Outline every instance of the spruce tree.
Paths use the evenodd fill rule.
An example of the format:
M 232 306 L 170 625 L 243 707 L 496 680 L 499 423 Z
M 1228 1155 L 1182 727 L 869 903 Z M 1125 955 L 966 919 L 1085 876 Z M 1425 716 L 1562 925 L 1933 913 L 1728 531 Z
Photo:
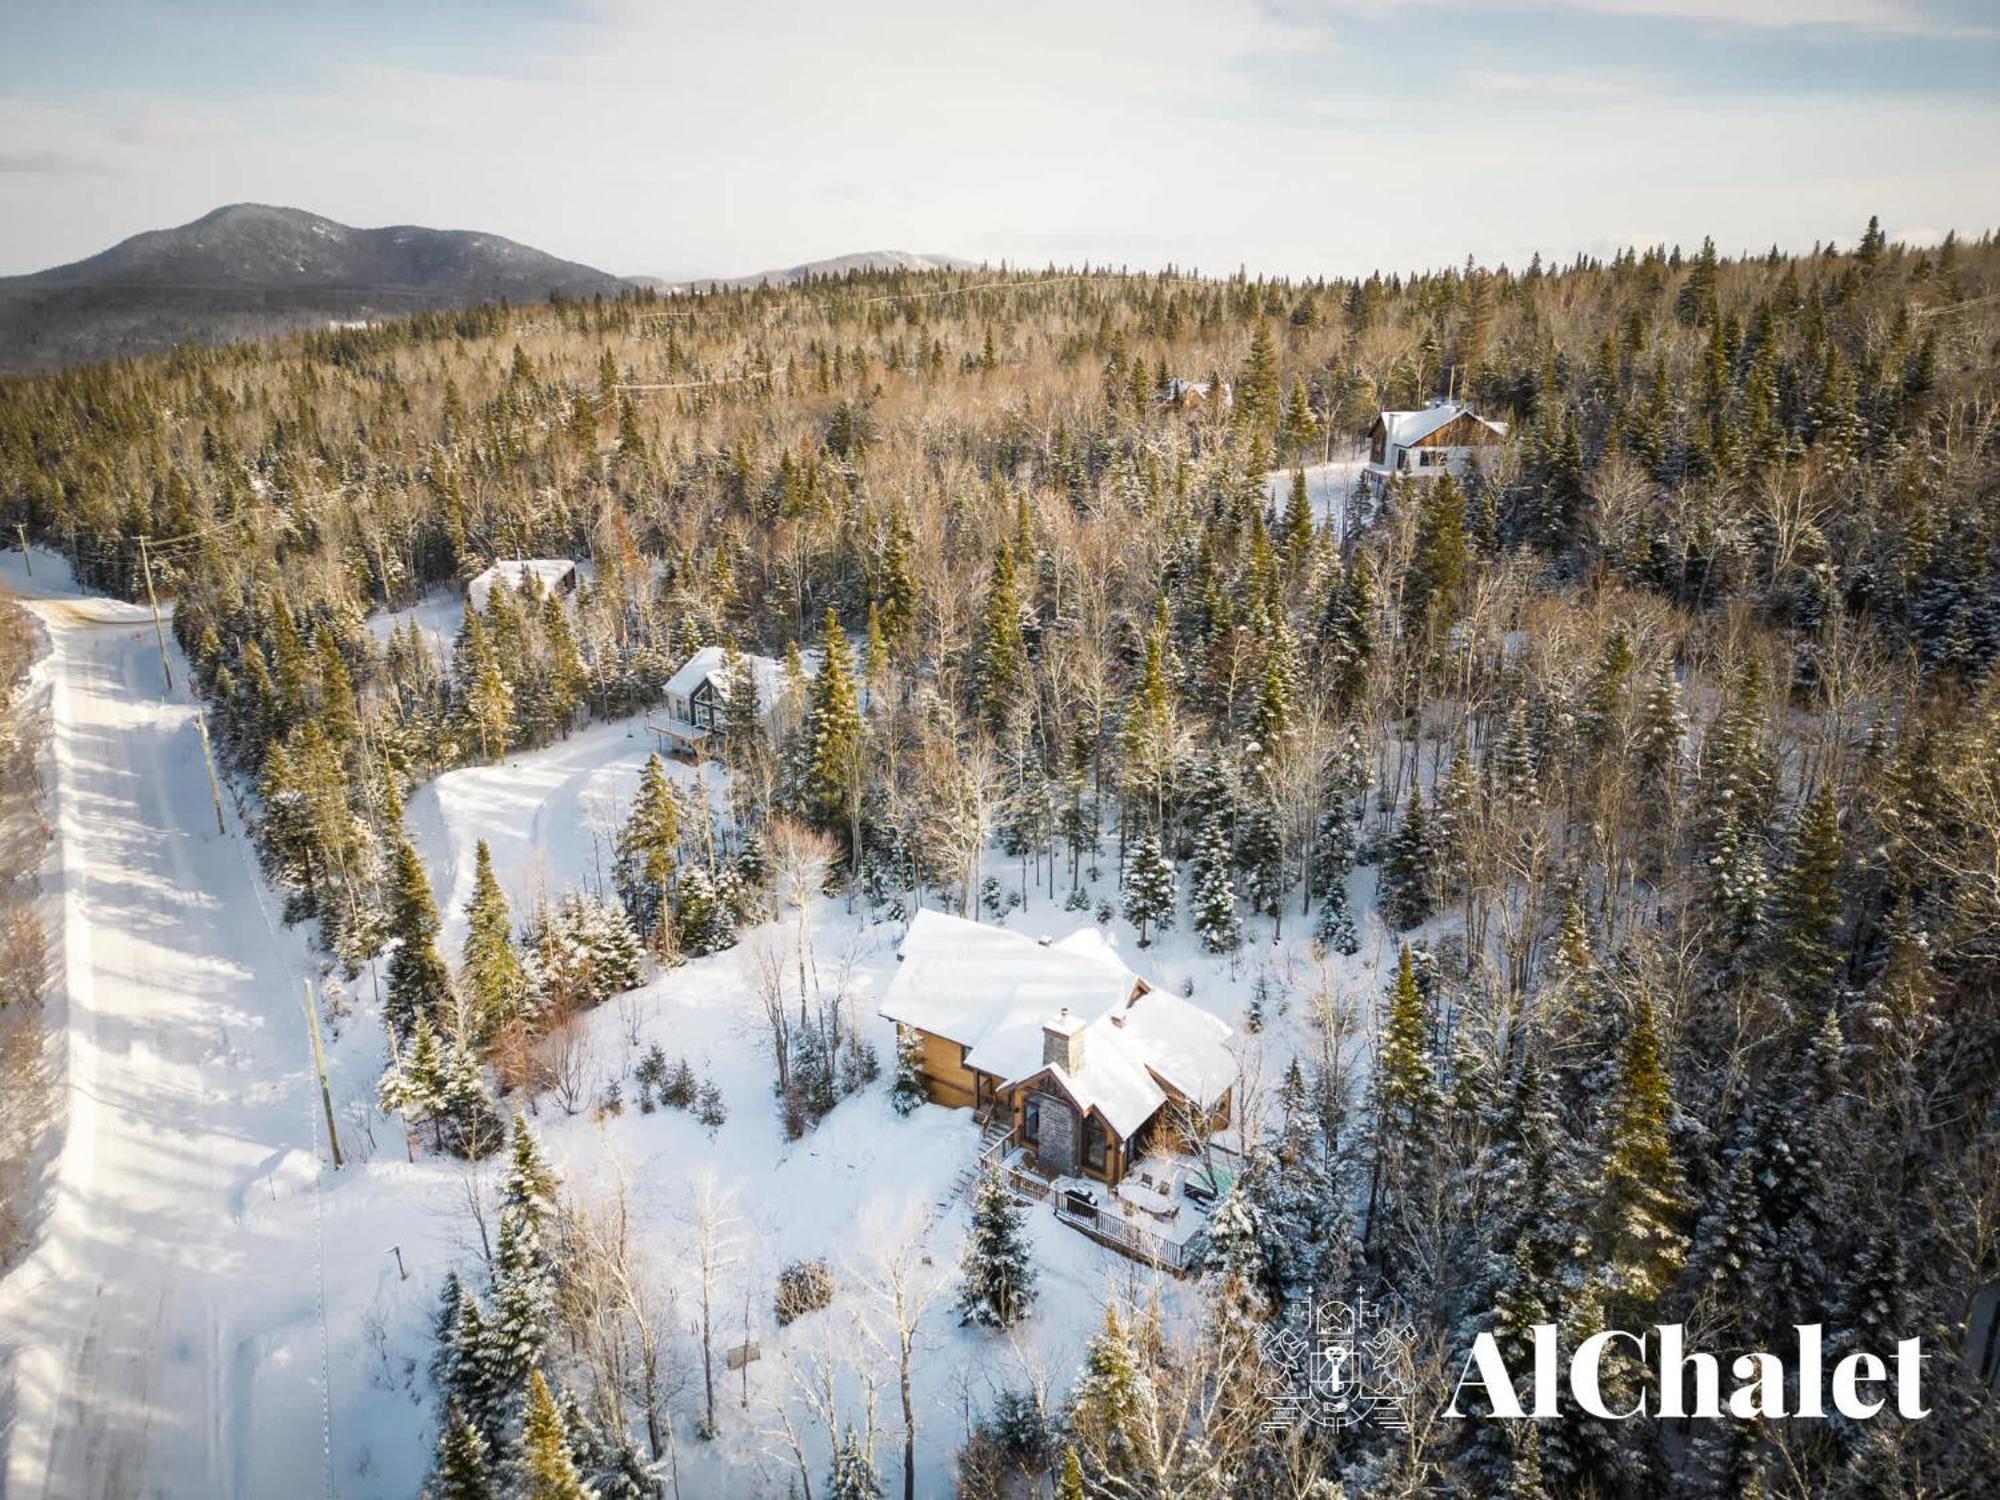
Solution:
M 1158 837 L 1148 830 L 1136 843 L 1126 872 L 1124 891 L 1124 915 L 1137 929 L 1139 947 L 1150 947 L 1152 930 L 1167 931 L 1173 927 L 1177 895 L 1174 866 L 1165 856 Z
M 851 1425 L 845 1429 L 837 1446 L 827 1488 L 827 1500 L 882 1500 L 884 1492 L 880 1479 Z
M 444 1054 L 428 1015 L 420 1012 L 395 1057 L 378 1084 L 378 1102 L 383 1110 L 401 1113 L 407 1125 L 415 1130 L 427 1122 L 433 1125 L 434 1143 L 441 1148 L 446 1089 Z
M 1403 603 L 1405 629 L 1415 636 L 1443 631 L 1455 620 L 1471 557 L 1464 530 L 1464 494 L 1454 478 L 1447 473 L 1421 487 L 1414 552 L 1404 584 Z
M 488 1443 L 454 1401 L 447 1404 L 441 1433 L 434 1483 L 425 1491 L 430 1500 L 496 1500 L 497 1493 L 488 1459 Z
M 991 731 L 998 736 L 1025 710 L 1024 689 L 1028 669 L 1021 625 L 1021 601 L 1016 582 L 1014 552 L 1004 543 L 996 552 L 983 611 L 980 651 L 975 682 L 981 717 Z
M 896 1063 L 890 1094 L 891 1103 L 897 1114 L 906 1116 L 914 1112 L 928 1098 L 922 1071 L 922 1035 L 913 1027 L 900 1027 L 897 1034 Z
M 1800 815 L 1792 855 L 1775 884 L 1771 941 L 1772 970 L 1788 997 L 1798 1006 L 1823 1007 L 1843 961 L 1837 942 L 1842 903 L 1837 881 L 1843 852 L 1832 785 L 1823 782 L 1807 801 Z
M 1101 1493 L 1141 1493 L 1140 1468 L 1147 1445 L 1147 1392 L 1133 1340 L 1120 1319 L 1116 1301 L 1106 1300 L 1102 1327 L 1091 1339 L 1072 1396 L 1068 1428 L 1087 1457 L 1091 1481 Z
M 429 882 L 413 846 L 399 831 L 395 837 L 390 886 L 389 933 L 396 944 L 388 962 L 385 1013 L 397 1037 L 407 1037 L 420 1015 L 435 1024 L 446 1014 L 451 994 L 450 978 L 436 945 L 439 921 Z
M 680 838 L 678 803 L 657 753 L 648 755 L 629 816 L 618 837 L 612 878 L 625 910 L 642 940 L 653 940 L 660 931 Z
M 1194 852 L 1191 900 L 1191 924 L 1206 951 L 1216 954 L 1233 952 L 1241 945 L 1242 933 L 1234 887 L 1230 877 L 1231 858 L 1226 832 L 1220 819 L 1212 816 L 1204 825 Z
M 1315 535 L 1315 524 L 1305 470 L 1301 468 L 1293 471 L 1287 502 L 1280 524 L 1280 543 L 1288 575 L 1294 579 L 1303 578 L 1311 562 Z M 1295 387 L 1295 392 L 1302 391 L 1302 387 Z
M 990 1170 L 983 1173 L 976 1190 L 970 1228 L 960 1263 L 962 1276 L 958 1300 L 961 1321 L 1005 1330 L 1025 1318 L 1036 1296 L 1036 1274 L 1023 1215 L 1001 1175 Z
M 579 1475 L 561 1414 L 539 1369 L 529 1375 L 520 1444 L 518 1500 L 596 1500 L 597 1492 L 583 1482 Z
M 1621 1310 L 1647 1313 L 1670 1285 L 1685 1256 L 1686 1242 L 1679 1228 L 1685 1207 L 1683 1180 L 1667 1134 L 1673 1107 L 1650 1000 L 1642 989 L 1633 1002 L 1630 1025 L 1622 1049 L 1618 1083 L 1606 1124 L 1608 1135 L 1595 1213 L 1595 1235 L 1607 1292 L 1618 1301 Z
M 1410 1195 L 1440 1144 L 1445 1109 L 1431 1043 L 1431 1015 L 1416 980 L 1411 951 L 1406 943 L 1400 949 L 1396 974 L 1387 991 L 1388 1008 L 1378 1035 L 1374 1080 L 1374 1150 L 1379 1194 L 1393 1204 Z
M 510 912 L 493 870 L 490 849 L 483 838 L 476 845 L 474 889 L 466 910 L 467 930 L 462 952 L 461 983 L 474 1032 L 481 1040 L 491 1039 L 518 1014 L 526 996 L 526 975 L 513 943 Z
M 824 619 L 822 664 L 813 682 L 806 725 L 804 801 L 814 824 L 850 840 L 850 854 L 858 860 L 858 828 L 863 775 L 864 731 L 848 643 L 831 608 Z
M 1397 930 L 1408 930 L 1429 919 L 1433 910 L 1435 881 L 1434 854 L 1421 794 L 1413 789 L 1402 824 L 1389 841 L 1381 869 L 1379 899 L 1384 914 Z

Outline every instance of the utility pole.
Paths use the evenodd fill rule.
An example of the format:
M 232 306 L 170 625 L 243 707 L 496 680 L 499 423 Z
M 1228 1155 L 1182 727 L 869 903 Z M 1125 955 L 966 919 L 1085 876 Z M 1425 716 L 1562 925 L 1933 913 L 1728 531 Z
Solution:
M 309 978 L 304 985 L 304 1005 L 312 1048 L 314 1064 L 318 1078 L 334 1167 L 338 1171 L 344 1163 L 338 1142 L 334 1112 L 324 1057 L 312 984 Z
M 32 559 L 25 527 L 23 523 L 17 523 L 15 528 L 24 560 L 24 565 L 27 577 L 32 578 Z
M 173 682 L 170 664 L 164 638 L 164 631 L 151 573 L 147 546 L 148 538 L 142 535 L 137 538 L 141 552 L 143 574 L 156 632 L 167 690 L 173 690 Z
M 210 783 L 218 833 L 225 836 L 227 832 L 223 811 L 223 804 L 209 736 L 205 724 L 205 714 L 198 710 L 194 718 L 203 750 L 205 766 Z

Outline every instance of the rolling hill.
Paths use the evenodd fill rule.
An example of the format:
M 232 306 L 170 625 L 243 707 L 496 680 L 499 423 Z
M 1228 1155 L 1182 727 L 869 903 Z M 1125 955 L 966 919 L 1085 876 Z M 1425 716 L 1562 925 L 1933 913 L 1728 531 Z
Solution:
M 361 230 L 299 209 L 235 203 L 180 227 L 141 233 L 86 259 L 28 275 L 0 278 L 0 369 L 48 368 L 129 354 L 161 352 L 183 342 L 215 343 L 332 323 L 357 321 L 497 300 L 541 301 L 554 292 L 567 296 L 614 295 L 632 283 L 492 234 L 403 225 Z

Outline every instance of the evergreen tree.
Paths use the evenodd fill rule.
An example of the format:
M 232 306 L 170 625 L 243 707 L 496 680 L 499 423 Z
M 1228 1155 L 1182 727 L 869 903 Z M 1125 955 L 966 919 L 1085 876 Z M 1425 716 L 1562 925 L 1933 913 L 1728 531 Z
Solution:
M 906 1116 L 914 1112 L 928 1098 L 922 1072 L 922 1036 L 915 1028 L 903 1027 L 898 1029 L 895 1072 L 890 1094 L 891 1103 L 897 1114 Z
M 1286 505 L 1280 525 L 1280 540 L 1287 574 L 1294 579 L 1303 578 L 1310 566 L 1316 531 L 1306 474 L 1302 468 L 1293 472 Z M 1303 392 L 1303 386 L 1295 386 L 1295 395 Z
M 462 1034 L 453 1038 L 444 1053 L 438 1113 L 440 1146 L 465 1159 L 480 1159 L 498 1144 L 501 1134 L 497 1113 L 469 1038 Z
M 660 932 L 680 838 L 678 804 L 658 754 L 649 754 L 628 819 L 618 836 L 613 879 L 625 911 L 642 940 L 653 940 Z
M 1407 930 L 1429 919 L 1433 911 L 1435 886 L 1434 855 L 1421 795 L 1413 789 L 1403 822 L 1387 844 L 1381 871 L 1379 900 L 1385 916 L 1397 930 Z
M 518 1493 L 520 1500 L 596 1500 L 597 1492 L 580 1478 L 560 1412 L 540 1371 L 535 1369 L 527 1380 L 527 1400 L 521 1432 Z
M 828 1500 L 882 1500 L 884 1492 L 880 1479 L 851 1425 L 845 1429 L 837 1446 L 827 1488 Z
M 439 1446 L 435 1479 L 426 1493 L 433 1500 L 496 1500 L 496 1490 L 488 1459 L 488 1446 L 485 1439 L 466 1417 L 455 1401 L 447 1404 Z
M 1444 1104 L 1431 1045 L 1432 1019 L 1416 979 L 1411 952 L 1407 944 L 1400 948 L 1397 971 L 1387 993 L 1388 1008 L 1379 1033 L 1374 1080 L 1374 1145 L 1378 1199 L 1394 1204 L 1412 1195 L 1438 1145 L 1444 1118 Z
M 1226 833 L 1220 819 L 1212 817 L 1204 826 L 1196 844 L 1193 864 L 1191 924 L 1206 951 L 1218 954 L 1236 951 L 1242 942 L 1241 922 L 1236 909 L 1236 895 L 1230 876 L 1230 854 Z
M 518 1015 L 526 996 L 527 977 L 513 945 L 510 913 L 493 871 L 489 845 L 481 838 L 476 847 L 474 890 L 467 907 L 467 933 L 464 941 L 460 979 L 475 1036 L 489 1040 Z
M 1088 1500 L 1081 1463 L 1075 1447 L 1065 1447 L 1056 1489 L 1056 1500 Z
M 415 849 L 399 831 L 395 838 L 390 890 L 389 931 L 395 943 L 388 966 L 384 1013 L 397 1037 L 407 1037 L 420 1016 L 435 1024 L 446 1012 L 451 992 L 450 977 L 435 945 L 440 923 L 429 883 Z
M 1024 688 L 1028 668 L 1022 630 L 1022 607 L 1015 577 L 1014 552 L 1004 543 L 996 552 L 983 613 L 981 646 L 975 681 L 981 717 L 993 734 L 1005 734 L 1010 723 L 1025 711 Z
M 806 726 L 805 805 L 815 824 L 850 839 L 850 853 L 857 858 L 864 747 L 864 731 L 849 647 L 832 609 L 827 610 L 824 623 L 822 664 L 813 682 Z
M 1842 903 L 1837 881 L 1842 855 L 1838 817 L 1830 784 L 1823 782 L 1807 801 L 1800 815 L 1792 858 L 1780 874 L 1774 894 L 1771 940 L 1773 972 L 1788 996 L 1800 1006 L 1824 1005 L 1843 961 L 1837 942 Z
M 1622 1051 L 1618 1084 L 1607 1123 L 1608 1136 L 1595 1216 L 1596 1235 L 1607 1291 L 1633 1312 L 1649 1311 L 1679 1271 L 1687 1246 L 1678 1226 L 1685 1206 L 1682 1178 L 1667 1136 L 1672 1104 L 1649 999 L 1642 990 L 1633 1003 L 1631 1021 Z
M 435 1145 L 442 1147 L 442 1119 L 445 1107 L 446 1082 L 443 1051 L 427 1014 L 420 1012 L 403 1044 L 378 1083 L 378 1101 L 382 1110 L 402 1113 L 407 1125 L 415 1130 L 427 1122 L 433 1125 Z
M 1099 1493 L 1137 1493 L 1147 1440 L 1149 1390 L 1132 1341 L 1121 1321 L 1115 1300 L 1106 1300 L 1103 1327 L 1092 1337 L 1073 1392 L 1068 1428 L 1088 1459 L 1089 1480 Z
M 961 1261 L 962 1277 L 958 1301 L 962 1322 L 1004 1329 L 1024 1319 L 1035 1298 L 1036 1273 L 1022 1213 L 998 1172 L 984 1172 L 975 1193 L 971 1225 Z
M 1173 927 L 1177 895 L 1174 866 L 1166 857 L 1157 836 L 1149 831 L 1141 836 L 1134 847 L 1126 875 L 1124 891 L 1124 916 L 1137 928 L 1139 947 L 1150 946 L 1152 930 L 1167 931 Z
M 1415 636 L 1446 629 L 1455 619 L 1470 560 L 1464 525 L 1464 497 L 1455 479 L 1447 473 L 1421 487 L 1415 549 L 1404 584 L 1403 607 L 1405 628 Z

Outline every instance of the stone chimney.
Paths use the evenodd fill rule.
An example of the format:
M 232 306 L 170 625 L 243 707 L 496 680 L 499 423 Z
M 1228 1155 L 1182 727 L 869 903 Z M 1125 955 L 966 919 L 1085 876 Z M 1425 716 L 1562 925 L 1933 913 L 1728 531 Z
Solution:
M 1044 1026 L 1043 1065 L 1060 1067 L 1071 1076 L 1081 1073 L 1084 1065 L 1084 1024 L 1064 1007 L 1057 1018 Z

